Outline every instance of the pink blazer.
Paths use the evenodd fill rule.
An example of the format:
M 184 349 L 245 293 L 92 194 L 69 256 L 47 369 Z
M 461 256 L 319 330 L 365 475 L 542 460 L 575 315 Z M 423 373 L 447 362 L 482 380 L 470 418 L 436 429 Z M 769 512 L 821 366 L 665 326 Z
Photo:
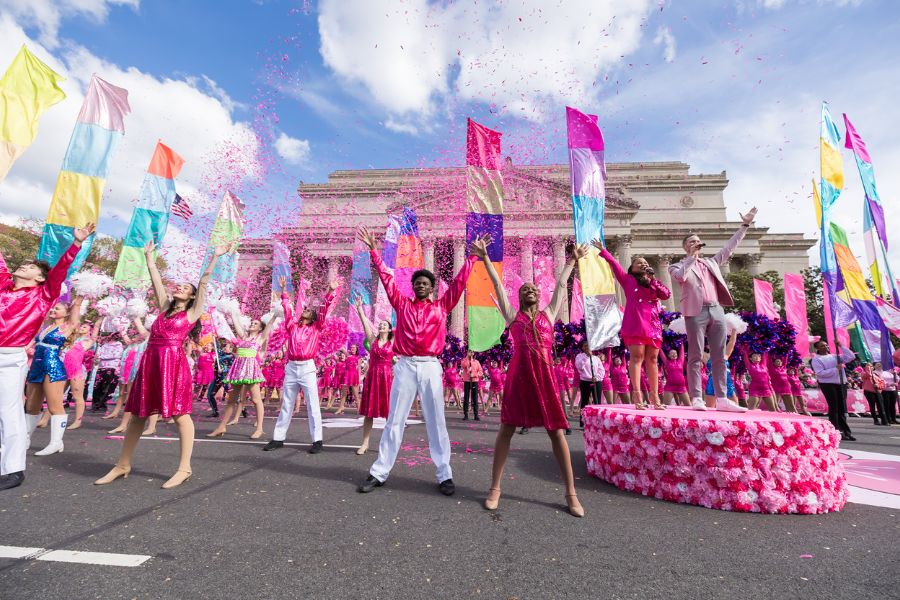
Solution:
M 691 256 L 687 256 L 680 261 L 669 266 L 669 271 L 673 279 L 680 284 L 681 292 L 680 308 L 684 317 L 696 317 L 701 311 L 704 303 L 700 275 L 696 266 L 697 259 Z M 748 227 L 741 226 L 738 230 L 726 243 L 722 249 L 711 258 L 698 258 L 707 266 L 714 278 L 719 304 L 723 306 L 733 306 L 734 302 L 720 270 L 720 266 L 727 262 L 746 234 Z
M 670 290 L 655 278 L 651 280 L 650 286 L 646 288 L 638 284 L 635 278 L 627 273 L 613 256 L 605 248 L 600 251 L 600 256 L 608 262 L 613 273 L 623 290 L 626 301 L 620 335 L 624 337 L 638 337 L 656 339 L 662 339 L 662 330 L 659 317 L 660 309 L 660 301 L 670 298 Z

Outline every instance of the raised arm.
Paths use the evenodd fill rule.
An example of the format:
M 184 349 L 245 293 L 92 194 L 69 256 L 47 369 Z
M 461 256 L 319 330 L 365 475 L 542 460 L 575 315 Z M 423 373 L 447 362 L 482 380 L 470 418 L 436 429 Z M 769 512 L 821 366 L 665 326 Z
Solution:
M 273 315 L 272 315 L 269 321 L 265 326 L 261 334 L 261 340 L 266 343 L 267 342 L 272 330 L 274 329 L 275 324 L 278 319 Z
M 567 290 L 568 280 L 572 272 L 576 261 L 587 255 L 589 247 L 585 244 L 575 245 L 572 256 L 568 258 L 562 270 L 558 276 L 554 290 L 549 303 L 545 310 L 545 312 L 551 323 L 555 322 L 564 302 L 568 298 Z
M 235 329 L 235 331 L 239 339 L 243 340 L 248 336 L 241 322 L 241 315 L 239 309 L 231 312 L 232 319 L 232 323 Z
M 734 350 L 736 343 L 738 335 L 736 331 L 732 331 L 728 338 L 725 350 L 725 355 L 726 359 L 731 356 Z
M 294 325 L 293 318 L 293 308 L 290 297 L 287 291 L 286 284 L 286 278 L 283 276 L 279 276 L 279 282 L 282 290 L 281 297 L 281 301 L 286 327 L 290 328 Z
M 358 315 L 363 327 L 366 343 L 371 347 L 372 344 L 376 336 L 374 328 L 371 322 L 363 310 L 363 306 L 361 297 L 357 296 L 354 303 Z
M 314 326 L 320 329 L 324 329 L 326 320 L 334 306 L 336 298 L 336 292 L 340 285 L 339 281 L 333 281 L 329 283 L 329 290 L 325 297 L 323 305 L 317 320 Z
M 4 288 L 12 281 L 12 277 L 7 264 L 1 250 L 0 252 L 0 288 Z
M 230 247 L 226 245 L 216 247 L 204 272 L 201 276 L 198 284 L 194 302 L 188 312 L 188 320 L 193 323 L 199 320 L 205 309 L 208 291 L 208 285 L 216 263 L 219 258 L 230 250 Z
M 592 245 L 599 250 L 600 255 L 609 265 L 615 277 L 619 283 L 624 288 L 628 286 L 628 275 L 612 254 L 605 248 L 600 240 L 593 240 Z
M 155 243 L 151 240 L 144 246 L 144 253 L 148 268 L 149 273 L 159 309 L 160 313 L 164 313 L 169 307 L 171 303 L 168 293 L 158 269 L 153 253 L 156 249 Z
M 488 240 L 476 240 L 471 247 L 472 254 L 483 261 L 488 275 L 494 288 L 497 300 L 498 307 L 505 320 L 507 326 L 513 322 L 516 315 L 510 304 L 503 284 L 500 277 L 490 259 L 487 249 Z
M 757 213 L 757 207 L 752 207 L 746 215 L 741 215 L 742 224 L 721 250 L 714 255 L 713 259 L 717 264 L 721 265 L 728 261 L 735 250 L 745 236 Z
M 69 314 L 68 325 L 73 332 L 79 326 L 81 319 L 81 308 L 84 301 L 84 297 L 79 295 L 80 296 L 76 296 L 69 310 Z
M 94 223 L 89 223 L 83 227 L 74 229 L 74 242 L 56 264 L 49 272 L 43 290 L 45 297 L 54 299 L 59 297 L 63 283 L 67 276 L 69 267 L 71 266 L 81 248 L 83 242 L 94 232 L 95 228 Z
M 374 236 L 368 229 L 363 227 L 358 230 L 357 237 L 370 249 L 370 257 L 385 290 L 386 295 L 390 303 L 395 310 L 408 299 L 401 293 L 397 287 L 393 276 L 388 270 L 376 249 L 376 241 Z
M 454 308 L 461 298 L 466 286 L 468 280 L 477 258 L 472 252 L 472 248 L 476 244 L 482 243 L 486 249 L 491 244 L 491 239 L 489 235 L 484 235 L 473 241 L 469 255 L 445 293 L 436 301 L 446 312 L 450 312 Z

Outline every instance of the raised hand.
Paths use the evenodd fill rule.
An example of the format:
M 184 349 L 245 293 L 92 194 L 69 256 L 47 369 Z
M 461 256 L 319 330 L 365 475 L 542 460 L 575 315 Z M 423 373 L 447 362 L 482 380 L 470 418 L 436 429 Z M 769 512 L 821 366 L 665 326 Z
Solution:
M 332 292 L 338 289 L 341 285 L 341 280 L 339 279 L 335 279 L 329 283 L 329 287 Z
M 591 245 L 598 250 L 602 250 L 605 249 L 604 243 L 599 239 L 595 239 L 591 241 Z
M 74 229 L 73 235 L 74 233 L 75 242 L 80 245 L 83 242 L 95 231 L 95 224 L 90 222 L 82 227 Z
M 485 240 L 480 238 L 473 241 L 470 246 L 470 250 L 471 254 L 482 260 L 486 259 L 488 255 L 488 244 Z
M 757 213 L 757 207 L 752 207 L 745 215 L 739 213 L 743 224 L 749 226 L 754 220 Z
M 214 257 L 220 257 L 230 252 L 232 248 L 231 245 L 221 245 L 215 247 L 214 252 Z
M 148 256 L 152 254 L 152 253 L 156 248 L 155 242 L 151 239 L 145 244 L 144 249 L 144 253 Z
M 361 296 L 362 295 L 356 294 L 353 303 L 356 308 L 360 309 L 363 305 L 363 304 Z
M 374 236 L 368 228 L 364 227 L 359 227 L 357 234 L 358 239 L 364 243 L 370 250 L 374 250 L 376 247 L 376 240 Z
M 588 244 L 576 244 L 573 248 L 573 255 L 576 261 L 582 258 L 588 254 L 589 248 Z
M 278 279 L 279 286 L 282 291 L 282 293 L 286 292 L 286 287 L 287 281 L 285 276 L 279 276 Z

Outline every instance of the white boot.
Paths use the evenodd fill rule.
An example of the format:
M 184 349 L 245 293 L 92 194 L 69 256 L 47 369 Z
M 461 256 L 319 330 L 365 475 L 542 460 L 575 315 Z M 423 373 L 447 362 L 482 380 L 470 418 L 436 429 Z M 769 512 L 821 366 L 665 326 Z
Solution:
M 38 424 L 41 418 L 41 414 L 33 415 L 27 413 L 25 414 L 26 424 L 27 440 L 27 444 L 26 448 L 30 450 L 31 444 L 32 435 Z
M 63 440 L 63 436 L 67 425 L 68 415 L 52 415 L 50 418 L 50 427 L 51 439 L 49 445 L 42 450 L 35 453 L 36 456 L 47 456 L 58 452 L 62 453 L 64 449 Z

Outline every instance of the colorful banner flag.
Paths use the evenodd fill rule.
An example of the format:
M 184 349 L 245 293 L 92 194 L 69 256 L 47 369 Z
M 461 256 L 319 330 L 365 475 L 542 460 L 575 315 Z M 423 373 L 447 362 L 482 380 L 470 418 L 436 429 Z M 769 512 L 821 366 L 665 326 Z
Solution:
M 583 293 L 580 279 L 576 277 L 573 280 L 573 290 L 570 311 L 570 322 L 576 323 L 585 318 L 584 309 Z
M 382 259 L 386 268 L 393 274 L 396 264 L 398 244 L 398 240 L 400 235 L 400 217 L 395 215 L 388 216 L 388 224 L 382 251 Z M 386 321 L 393 322 L 392 313 L 392 309 L 383 286 L 379 280 L 374 311 L 374 316 L 376 321 Z
M 888 241 L 886 230 L 884 212 L 876 187 L 873 164 L 865 144 L 845 113 L 843 116 L 846 128 L 845 147 L 853 151 L 865 194 L 863 217 L 864 229 L 863 234 L 866 253 L 872 280 L 877 295 L 882 298 L 887 298 L 889 293 L 895 306 L 900 301 L 887 258 Z
M 820 235 L 820 268 L 823 279 L 823 291 L 828 297 L 828 305 L 831 309 L 832 325 L 835 328 L 847 325 L 841 323 L 836 312 L 840 306 L 835 297 L 838 286 L 838 272 L 830 226 L 833 207 L 840 194 L 844 184 L 842 161 L 840 153 L 840 134 L 832 119 L 827 103 L 822 103 L 820 130 L 820 179 L 818 187 L 818 208 Z M 828 332 L 829 344 L 834 338 L 833 332 Z
M 774 305 L 773 294 L 773 287 L 771 283 L 765 280 L 753 279 L 753 284 L 756 312 L 771 319 L 780 319 L 780 316 Z
M 604 240 L 605 188 L 606 175 L 604 157 L 605 144 L 596 115 L 588 115 L 570 107 L 566 107 L 568 143 L 572 200 L 576 244 L 588 244 L 595 239 Z M 615 281 L 607 263 L 599 257 L 599 251 L 590 245 L 588 254 L 579 260 L 578 265 L 587 338 L 593 350 L 619 345 L 618 333 L 621 327 L 621 313 L 618 308 L 615 291 Z
M 130 113 L 127 90 L 113 85 L 93 74 L 65 155 L 42 235 L 38 257 L 54 266 L 74 241 L 74 229 L 89 223 L 98 224 L 104 185 L 114 153 L 124 134 L 124 117 Z M 81 268 L 92 246 L 94 234 L 84 242 L 69 270 L 70 276 Z
M 880 298 L 876 298 L 876 303 L 879 314 L 888 330 L 896 336 L 900 336 L 900 309 L 886 302 Z
M 162 142 L 158 141 L 145 176 L 137 205 L 133 211 L 129 227 L 124 239 L 114 278 L 116 284 L 129 289 L 149 287 L 151 283 L 143 248 L 152 239 L 158 248 L 162 245 L 170 218 L 170 211 L 176 196 L 174 179 L 179 173 L 185 160 Z
M 235 249 L 219 258 L 213 271 L 211 279 L 230 286 L 235 280 L 238 255 L 236 248 L 242 238 L 245 224 L 244 213 L 245 205 L 238 197 L 230 192 L 226 191 L 210 236 L 207 250 L 203 265 L 204 271 L 212 256 L 215 247 L 222 245 L 234 246 Z
M 888 331 L 879 313 L 875 299 L 869 289 L 862 271 L 850 248 L 846 232 L 835 223 L 831 223 L 830 229 L 839 273 L 838 282 L 839 288 L 835 290 L 836 302 L 844 302 L 851 305 L 854 312 L 858 319 L 858 323 L 863 342 L 875 361 L 880 361 L 885 368 L 891 368 L 893 364 L 891 358 L 893 352 Z
M 0 81 L 0 183 L 4 180 L 12 165 L 26 150 L 32 143 L 37 133 L 39 117 L 50 107 L 67 97 L 58 84 L 63 78 L 35 56 L 23 45 Z
M 795 343 L 795 348 L 802 358 L 810 356 L 809 341 L 809 332 L 807 310 L 807 303 L 803 276 L 796 274 L 784 273 L 784 306 L 786 321 L 793 325 L 797 332 Z
M 503 273 L 503 184 L 500 170 L 502 133 L 489 129 L 468 118 L 467 125 L 466 175 L 467 184 L 466 188 L 467 208 L 466 235 L 467 245 L 483 235 L 490 235 L 491 241 L 488 247 L 488 255 L 502 281 Z M 468 324 L 468 349 L 475 351 L 484 351 L 498 344 L 506 325 L 505 320 L 491 297 L 494 289 L 483 261 L 479 259 L 474 266 L 466 286 L 466 300 Z
M 361 299 L 362 309 L 367 318 L 371 318 L 370 312 L 372 307 L 372 267 L 368 249 L 362 241 L 357 240 L 353 248 L 351 278 L 349 300 L 351 305 L 348 320 L 350 335 L 349 342 L 359 344 L 364 336 L 364 328 L 355 308 L 356 298 Z
M 285 291 L 292 292 L 294 288 L 292 278 L 290 263 L 290 256 L 287 246 L 281 241 L 273 241 L 272 268 L 272 279 L 271 286 L 273 297 L 278 296 Z M 285 286 L 283 289 L 279 281 L 280 277 L 285 277 Z
M 408 297 L 413 297 L 411 276 L 415 271 L 424 268 L 424 254 L 417 223 L 417 216 L 414 210 L 408 207 L 404 207 L 399 220 L 399 229 L 396 244 L 395 273 L 395 281 L 400 291 Z

